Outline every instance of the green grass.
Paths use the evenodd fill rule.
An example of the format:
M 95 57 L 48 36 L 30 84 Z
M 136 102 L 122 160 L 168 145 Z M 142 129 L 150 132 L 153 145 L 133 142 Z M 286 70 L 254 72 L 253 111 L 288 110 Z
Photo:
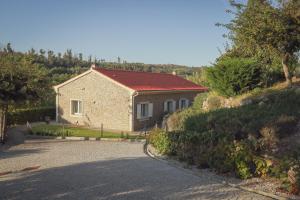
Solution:
M 79 127 L 66 126 L 64 127 L 60 125 L 55 125 L 39 124 L 41 125 L 36 125 L 32 127 L 32 134 L 37 135 L 58 136 L 68 136 L 87 137 L 91 137 L 100 138 L 101 134 L 100 130 L 97 130 Z M 125 131 L 124 134 L 105 131 L 103 131 L 103 133 L 102 137 L 105 138 L 126 138 L 127 133 L 126 135 Z M 129 134 L 127 139 L 136 139 L 138 136 L 138 139 L 143 139 L 144 137 L 142 136 L 130 135 Z

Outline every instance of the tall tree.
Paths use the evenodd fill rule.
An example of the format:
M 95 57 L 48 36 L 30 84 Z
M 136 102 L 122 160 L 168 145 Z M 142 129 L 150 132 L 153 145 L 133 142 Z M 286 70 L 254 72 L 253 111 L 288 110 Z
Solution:
M 47 75 L 46 71 L 37 65 L 33 64 L 33 60 L 32 56 L 20 53 L 2 51 L 0 54 L 0 119 L 0 142 L 3 142 L 5 138 L 6 128 L 6 117 L 9 105 L 15 105 L 24 103 L 28 100 L 35 100 L 39 99 L 42 95 L 44 90 L 46 90 L 48 86 Z
M 261 0 L 250 0 L 245 4 L 237 3 L 232 0 L 230 2 L 235 11 L 229 11 L 234 14 L 234 19 L 228 24 L 223 25 L 230 30 L 229 37 L 233 42 L 233 49 L 235 49 L 245 56 L 254 56 L 269 61 L 271 65 L 275 65 L 280 60 L 282 67 L 288 86 L 292 85 L 290 67 L 291 69 L 291 62 L 297 57 L 297 53 L 300 49 L 300 1 L 296 0 L 279 0 L 275 1 Z

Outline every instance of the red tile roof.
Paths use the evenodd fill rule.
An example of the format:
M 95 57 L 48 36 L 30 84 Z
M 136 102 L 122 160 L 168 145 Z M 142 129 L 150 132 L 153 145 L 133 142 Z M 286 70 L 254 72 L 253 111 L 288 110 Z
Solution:
M 98 72 L 134 90 L 139 91 L 164 91 L 183 90 L 202 91 L 206 91 L 208 88 L 193 83 L 193 82 L 187 80 L 175 75 L 163 73 L 138 72 L 134 71 L 114 70 L 109 70 L 101 68 L 93 68 Z

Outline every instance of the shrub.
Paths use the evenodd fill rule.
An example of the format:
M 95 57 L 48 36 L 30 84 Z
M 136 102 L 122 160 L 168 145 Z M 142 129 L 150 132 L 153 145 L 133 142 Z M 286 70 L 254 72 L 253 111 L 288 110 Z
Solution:
M 266 104 L 258 106 L 259 102 L 234 108 L 224 108 L 207 112 L 199 112 L 192 108 L 174 114 L 179 127 L 179 131 L 165 132 L 161 130 L 153 131 L 150 135 L 150 142 L 162 153 L 176 155 L 179 159 L 202 168 L 209 167 L 219 172 L 231 172 L 244 179 L 255 176 L 261 177 L 270 175 L 287 180 L 287 172 L 292 166 L 296 165 L 294 161 L 300 160 L 296 155 L 300 155 L 300 153 L 295 153 L 295 155 L 286 155 L 283 159 L 276 154 L 272 154 L 272 160 L 266 159 L 265 156 L 266 151 L 271 151 L 273 147 L 266 142 L 276 143 L 282 138 L 287 136 L 293 132 L 300 117 L 299 108 L 300 110 L 300 94 L 293 89 L 275 93 L 265 96 L 268 100 Z M 296 192 L 300 181 L 297 177 L 298 182 L 288 185 Z
M 260 177 L 266 177 L 269 173 L 271 169 L 272 163 L 270 160 L 266 160 L 260 157 L 255 157 L 253 160 L 255 164 L 255 174 Z
M 211 111 L 212 110 L 218 109 L 222 107 L 222 97 L 219 96 L 212 93 L 210 93 L 205 101 L 204 100 L 203 106 L 203 110 Z
M 187 109 L 182 110 L 174 113 L 168 117 L 167 122 L 168 130 L 172 131 L 179 130 L 184 130 L 184 128 L 185 122 L 190 115 L 195 112 L 195 110 L 191 108 L 187 108 Z
M 207 99 L 208 93 L 201 93 L 197 95 L 194 100 L 192 108 L 197 111 L 202 111 L 203 109 L 203 102 Z
M 253 89 L 257 87 L 261 86 L 262 80 L 261 81 L 262 73 L 262 68 L 258 62 L 252 59 L 246 58 L 225 58 L 220 60 L 216 63 L 214 67 L 208 68 L 206 73 L 210 88 L 216 91 L 220 94 L 224 96 L 234 96 L 245 92 Z
M 297 123 L 297 119 L 295 116 L 281 115 L 278 118 L 269 122 L 259 130 L 261 136 L 260 143 L 261 143 L 261 147 L 263 150 L 267 150 L 271 151 L 277 148 L 278 144 L 280 140 L 281 139 L 290 135 L 294 133 Z
M 149 135 L 149 142 L 157 149 L 159 153 L 164 154 L 169 154 L 171 153 L 170 146 L 170 142 L 168 136 L 167 132 L 166 134 L 162 129 L 153 129 Z
M 245 142 L 234 142 L 234 146 L 232 154 L 232 160 L 234 161 L 235 165 L 235 169 L 236 173 L 240 178 L 245 179 L 249 178 L 253 176 L 254 169 L 255 167 L 253 164 L 253 156 L 251 146 L 249 143 Z
M 55 108 L 51 107 L 43 107 L 39 108 L 25 109 L 20 109 L 15 111 L 9 112 L 7 116 L 7 121 L 8 125 L 20 124 L 24 124 L 28 121 L 29 122 L 45 121 L 45 117 L 50 117 L 50 119 L 55 119 L 55 112 L 56 114 Z

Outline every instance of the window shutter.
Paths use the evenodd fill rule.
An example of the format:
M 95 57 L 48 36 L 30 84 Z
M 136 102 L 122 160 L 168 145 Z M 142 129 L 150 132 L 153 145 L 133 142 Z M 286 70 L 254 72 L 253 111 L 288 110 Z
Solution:
M 176 110 L 176 101 L 175 100 L 172 101 L 173 103 L 172 102 L 173 106 L 173 112 L 177 111 Z
M 153 103 L 149 103 L 148 106 L 148 113 L 149 117 L 152 117 L 153 115 Z
M 141 119 L 141 104 L 137 104 L 137 119 Z
M 165 101 L 164 104 L 164 112 L 167 112 L 168 111 L 167 108 L 168 110 L 167 105 L 167 101 Z
M 80 101 L 78 101 L 78 113 L 81 114 L 82 114 L 82 102 Z
M 188 108 L 190 105 L 190 103 L 188 99 L 186 99 L 186 104 Z

